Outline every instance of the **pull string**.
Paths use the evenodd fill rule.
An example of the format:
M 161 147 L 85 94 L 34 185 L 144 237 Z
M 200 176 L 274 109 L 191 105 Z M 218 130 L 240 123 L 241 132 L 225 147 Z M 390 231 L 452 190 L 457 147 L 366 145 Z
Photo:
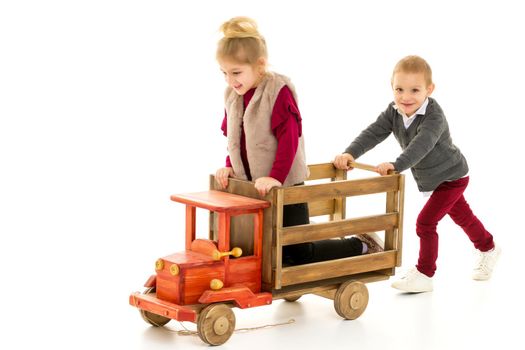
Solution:
M 280 326 L 287 325 L 294 323 L 295 323 L 295 319 L 292 318 L 285 322 L 270 324 L 263 325 L 259 326 L 241 328 L 235 329 L 234 333 L 235 332 L 246 332 L 251 331 L 268 328 Z M 170 332 L 172 332 L 176 333 L 181 336 L 198 335 L 198 332 L 193 330 L 188 330 L 190 329 L 186 328 L 182 322 L 179 322 L 179 323 L 183 329 L 181 330 L 174 329 L 166 327 L 160 327 Z

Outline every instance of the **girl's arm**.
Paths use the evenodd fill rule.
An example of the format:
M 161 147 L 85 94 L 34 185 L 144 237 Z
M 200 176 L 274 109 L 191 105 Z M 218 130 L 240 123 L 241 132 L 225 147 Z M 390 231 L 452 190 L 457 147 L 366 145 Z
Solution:
M 299 139 L 302 134 L 302 119 L 296 102 L 290 89 L 285 85 L 279 93 L 272 112 L 271 127 L 273 134 L 277 138 L 278 144 L 275 159 L 271 170 L 269 176 L 283 183 L 288 175 L 294 161 L 299 143 Z

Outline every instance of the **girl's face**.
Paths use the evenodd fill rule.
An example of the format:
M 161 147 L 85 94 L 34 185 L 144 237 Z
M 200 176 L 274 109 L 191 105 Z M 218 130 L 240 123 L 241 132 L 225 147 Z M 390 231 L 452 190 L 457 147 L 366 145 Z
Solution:
M 422 73 L 416 73 L 396 72 L 392 81 L 392 87 L 394 95 L 394 100 L 397 107 L 409 117 L 411 116 L 419 109 L 426 99 L 433 92 L 434 84 L 427 86 L 424 74 Z
M 220 68 L 225 78 L 226 83 L 232 88 L 233 88 L 238 95 L 244 95 L 248 91 L 258 85 L 263 75 L 260 65 L 242 64 L 226 60 L 220 60 L 219 62 Z

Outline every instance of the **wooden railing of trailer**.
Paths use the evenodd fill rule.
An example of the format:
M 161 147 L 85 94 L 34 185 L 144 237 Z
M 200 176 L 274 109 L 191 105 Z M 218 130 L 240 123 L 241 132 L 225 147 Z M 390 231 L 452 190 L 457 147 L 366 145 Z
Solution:
M 404 175 L 396 173 L 383 176 L 375 175 L 371 177 L 347 180 L 346 171 L 336 169 L 331 163 L 309 165 L 310 175 L 305 185 L 275 188 L 264 198 L 273 204 L 264 211 L 264 219 L 262 275 L 262 288 L 273 293 L 274 298 L 292 298 L 303 294 L 312 293 L 333 298 L 337 287 L 349 279 L 369 282 L 387 279 L 395 273 L 395 267 L 401 266 L 404 193 Z M 385 248 L 383 252 L 294 266 L 282 266 L 282 247 L 288 245 L 378 231 L 384 231 Z M 346 219 L 346 206 L 347 198 L 375 194 L 386 193 L 385 213 Z M 308 202 L 311 217 L 326 215 L 329 221 L 289 227 L 283 227 L 283 205 Z M 253 235 L 245 233 L 252 232 L 253 219 L 237 217 L 232 220 L 230 242 L 231 247 L 240 245 L 248 255 L 253 244 Z M 230 179 L 229 186 L 225 191 L 253 198 L 261 198 L 255 189 L 252 182 Z M 215 220 L 212 215 L 210 219 L 210 238 L 215 239 Z M 353 162 L 353 167 L 368 170 L 374 169 L 370 166 Z M 214 177 L 210 177 L 210 189 L 216 189 Z

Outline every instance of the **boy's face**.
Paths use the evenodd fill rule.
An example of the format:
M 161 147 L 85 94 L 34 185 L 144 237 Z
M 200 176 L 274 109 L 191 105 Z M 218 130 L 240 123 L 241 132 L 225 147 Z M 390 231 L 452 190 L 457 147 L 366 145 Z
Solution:
M 409 117 L 411 116 L 419 109 L 426 99 L 433 92 L 434 84 L 428 85 L 426 83 L 424 73 L 416 73 L 396 72 L 392 81 L 392 87 L 394 95 L 394 100 L 398 108 Z
M 261 74 L 258 72 L 257 67 L 249 64 L 241 64 L 230 61 L 224 60 L 219 61 L 220 68 L 225 78 L 226 83 L 239 95 L 244 95 L 248 91 L 254 87 L 256 87 L 260 80 Z

